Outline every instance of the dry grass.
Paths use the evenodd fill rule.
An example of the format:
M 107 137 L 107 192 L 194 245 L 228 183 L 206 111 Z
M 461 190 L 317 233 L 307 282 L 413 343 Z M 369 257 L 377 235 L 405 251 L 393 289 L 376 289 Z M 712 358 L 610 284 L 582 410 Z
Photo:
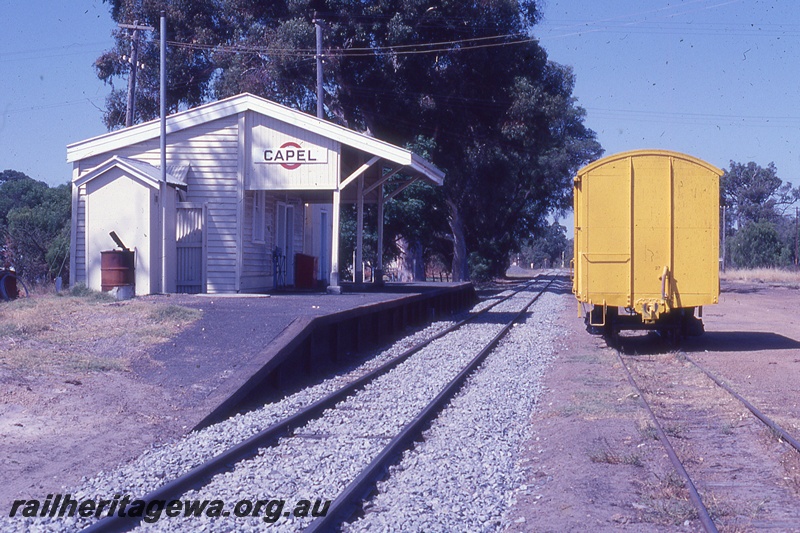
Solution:
M 607 449 L 591 453 L 590 453 L 589 458 L 593 463 L 612 464 L 621 464 L 641 467 L 645 466 L 640 455 L 636 454 L 620 454 Z
M 655 511 L 664 522 L 681 525 L 685 522 L 697 519 L 698 513 L 691 503 L 688 494 L 683 478 L 673 471 L 669 471 L 663 476 L 656 475 L 657 483 L 647 483 L 646 488 L 646 495 L 647 507 Z
M 644 464 L 641 457 L 637 453 L 627 454 L 617 450 L 623 446 L 610 444 L 606 437 L 595 438 L 596 450 L 589 453 L 589 459 L 594 463 L 598 463 L 614 465 L 624 464 L 643 468 Z
M 791 488 L 800 497 L 800 457 L 796 454 L 794 449 L 789 448 L 787 446 L 781 456 L 780 462 L 784 470 L 784 480 L 787 486 Z
M 118 303 L 102 293 L 78 290 L 68 295 L 38 294 L 33 297 L 0 304 L 0 374 L 63 373 L 94 371 L 124 371 L 135 357 L 146 355 L 147 348 L 171 338 L 201 316 L 201 312 L 194 309 L 168 304 L 157 299 L 138 299 Z
M 760 268 L 758 269 L 750 269 L 732 270 L 730 269 L 725 272 L 720 272 L 720 279 L 727 281 L 737 281 L 761 283 L 771 283 L 784 284 L 794 286 L 800 286 L 800 271 L 786 270 L 774 268 Z
M 610 391 L 601 389 L 595 390 L 589 390 L 583 389 L 575 392 L 572 397 L 572 401 L 563 405 L 558 409 L 559 415 L 565 417 L 578 416 L 587 420 L 595 420 L 605 418 L 613 415 L 617 411 L 618 407 L 616 399 Z
M 659 440 L 658 432 L 655 426 L 648 420 L 643 422 L 641 421 L 639 422 L 638 427 L 640 433 L 644 440 Z

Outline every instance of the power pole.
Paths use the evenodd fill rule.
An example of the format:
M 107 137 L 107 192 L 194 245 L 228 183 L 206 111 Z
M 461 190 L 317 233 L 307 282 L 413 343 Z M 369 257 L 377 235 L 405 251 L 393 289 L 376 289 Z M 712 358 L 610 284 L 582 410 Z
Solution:
M 726 272 L 726 238 L 727 228 L 726 205 L 723 205 L 722 210 L 722 262 L 722 272 Z
M 166 40 L 167 36 L 166 25 L 166 13 L 163 9 L 160 13 L 159 42 L 159 86 L 160 132 L 159 136 L 161 177 L 159 190 L 161 201 L 161 268 L 161 287 L 160 292 L 167 292 L 167 244 L 168 240 L 166 228 L 167 210 L 166 192 L 167 188 L 167 149 L 166 126 Z
M 794 210 L 794 265 L 797 266 L 800 262 L 800 207 L 795 207 Z
M 317 103 L 316 113 L 317 117 L 321 119 L 324 118 L 324 110 L 323 106 L 324 100 L 323 79 L 322 60 L 322 40 L 323 36 L 322 31 L 323 29 L 321 21 L 315 12 L 313 23 L 315 24 L 316 46 L 316 81 Z
M 144 30 L 153 31 L 155 28 L 148 26 L 141 26 L 137 24 L 137 20 L 132 24 L 118 24 L 119 27 L 133 30 L 131 46 L 130 67 L 128 86 L 125 126 L 128 127 L 132 126 L 135 115 L 135 100 L 136 78 L 138 66 L 138 50 L 139 30 Z

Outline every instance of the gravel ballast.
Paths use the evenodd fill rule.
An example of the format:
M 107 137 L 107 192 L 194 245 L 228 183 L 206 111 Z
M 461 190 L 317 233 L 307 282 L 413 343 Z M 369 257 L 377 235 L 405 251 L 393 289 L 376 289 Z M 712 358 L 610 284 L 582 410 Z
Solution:
M 378 493 L 366 506 L 365 515 L 346 527 L 351 530 L 498 530 L 510 518 L 502 515 L 519 490 L 520 471 L 515 453 L 527 433 L 527 420 L 540 392 L 540 378 L 560 335 L 550 312 L 560 297 L 547 292 L 532 308 L 532 316 L 514 328 L 425 434 L 423 441 L 405 455 L 378 486 Z M 184 495 L 180 500 L 203 499 L 224 501 L 229 512 L 236 501 L 285 499 L 284 515 L 303 499 L 317 504 L 334 498 L 412 417 L 421 409 L 500 328 L 498 317 L 521 307 L 522 295 L 501 305 L 458 332 L 441 339 L 375 381 L 273 447 L 261 450 L 258 456 L 213 479 L 207 486 Z M 116 493 L 138 497 L 302 407 L 405 350 L 411 344 L 452 324 L 440 321 L 425 330 L 405 338 L 360 367 L 259 409 L 191 434 L 167 446 L 151 450 L 116 471 L 101 474 L 68 492 L 75 498 L 111 499 Z M 276 522 L 264 519 L 265 509 L 259 517 L 190 518 L 162 518 L 154 523 L 142 525 L 144 530 L 201 530 L 210 531 L 251 530 L 296 531 L 311 522 L 311 517 L 278 516 Z M 36 527 L 43 531 L 79 530 L 88 521 L 15 518 L 1 520 L 0 529 L 24 531 Z
M 529 438 L 528 414 L 534 409 L 541 392 L 541 378 L 561 334 L 551 312 L 559 304 L 559 296 L 545 292 L 527 320 L 513 329 L 443 411 L 413 450 L 407 451 L 399 464 L 389 469 L 389 476 L 378 484 L 378 494 L 365 505 L 365 515 L 345 527 L 346 531 L 498 531 L 515 518 L 503 514 L 516 500 L 516 492 L 529 490 L 520 480 L 524 478 L 517 454 L 520 444 Z

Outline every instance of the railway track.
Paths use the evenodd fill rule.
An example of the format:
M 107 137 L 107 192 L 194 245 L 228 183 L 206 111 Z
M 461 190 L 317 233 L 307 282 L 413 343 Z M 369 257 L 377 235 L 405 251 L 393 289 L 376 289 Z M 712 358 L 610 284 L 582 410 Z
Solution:
M 459 389 L 464 382 L 553 282 L 554 277 L 528 282 L 462 320 L 423 340 L 368 373 L 220 453 L 140 498 L 147 502 L 181 498 L 234 500 L 249 490 L 256 494 L 263 493 L 266 488 L 278 494 L 295 493 L 307 478 L 316 479 L 317 495 L 337 494 L 330 502 L 314 501 L 314 511 L 298 518 L 288 511 L 270 516 L 270 521 L 295 530 L 304 527 L 311 531 L 327 531 L 335 528 L 358 510 L 388 466 L 419 437 L 420 433 Z M 142 519 L 115 515 L 97 521 L 83 531 L 125 531 L 137 526 Z M 351 454 L 344 467 L 328 468 L 334 454 Z M 177 525 L 173 520 L 164 520 L 148 527 L 172 529 Z M 442 353 L 448 354 L 446 366 L 442 364 Z
M 780 472 L 772 472 L 772 478 L 764 478 L 765 454 L 778 453 L 775 446 L 763 448 L 764 438 L 785 442 L 800 453 L 800 442 L 761 411 L 724 381 L 700 365 L 685 353 L 637 356 L 624 354 L 624 342 L 617 341 L 613 346 L 626 376 L 651 420 L 654 435 L 663 445 L 669 459 L 683 483 L 702 529 L 707 531 L 773 528 L 777 530 L 795 530 L 798 526 L 798 489 L 787 484 Z M 752 417 L 742 410 L 741 406 L 746 407 Z

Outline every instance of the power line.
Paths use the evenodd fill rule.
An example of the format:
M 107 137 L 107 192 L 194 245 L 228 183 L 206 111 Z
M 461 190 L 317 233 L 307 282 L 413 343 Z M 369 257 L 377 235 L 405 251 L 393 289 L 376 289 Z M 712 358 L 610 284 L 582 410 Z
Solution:
M 749 23 L 707 22 L 703 23 L 694 21 L 674 22 L 666 20 L 702 11 L 706 11 L 741 2 L 743 0 L 733 0 L 719 1 L 709 5 L 707 0 L 694 0 L 689 2 L 636 13 L 589 21 L 571 20 L 562 21 L 557 19 L 549 20 L 548 24 L 556 26 L 547 30 L 551 38 L 562 38 L 595 33 L 651 33 L 675 35 L 730 36 L 792 37 L 800 36 L 800 26 L 796 23 Z M 705 4 L 692 9 L 685 9 L 693 4 Z M 656 19 L 648 22 L 645 17 L 651 15 Z
M 514 36 L 513 34 L 430 43 L 423 43 L 383 47 L 336 49 L 329 49 L 324 53 L 324 57 L 370 57 L 378 55 L 390 54 L 396 56 L 453 52 L 518 45 L 538 41 L 536 37 L 526 37 L 492 43 L 469 44 L 487 40 L 507 39 Z M 277 48 L 234 45 L 211 45 L 173 41 L 168 41 L 167 44 L 172 47 L 213 52 L 246 53 L 284 57 L 298 57 L 303 58 L 314 57 L 315 53 L 312 49 Z
M 740 126 L 749 127 L 796 128 L 800 122 L 800 116 L 767 116 L 699 113 L 677 112 L 667 112 L 615 109 L 591 108 L 586 108 L 588 113 L 587 118 L 591 120 L 599 118 L 622 120 L 632 122 L 639 122 L 669 124 L 702 125 L 717 126 L 721 124 L 734 127 Z
M 44 110 L 81 104 L 90 103 L 92 106 L 97 107 L 97 105 L 93 99 L 89 98 L 83 98 L 83 99 L 50 104 L 46 104 L 17 108 L 6 108 L 2 114 L 8 115 L 25 112 Z
M 667 116 L 671 116 L 676 115 L 701 118 L 734 119 L 761 120 L 774 120 L 778 121 L 783 120 L 796 121 L 800 120 L 800 116 L 772 115 L 740 115 L 718 114 L 705 113 L 671 112 L 650 111 L 638 110 L 613 109 L 597 108 L 586 108 L 599 112 L 606 112 L 624 114 L 658 115 Z
M 620 24 L 597 26 L 593 27 L 589 26 L 584 29 L 576 29 L 566 33 L 551 35 L 547 38 L 556 39 L 597 33 L 620 34 L 648 34 L 694 36 L 740 36 L 770 38 L 784 38 L 800 36 L 800 28 L 778 27 L 749 27 L 737 25 L 695 24 L 682 24 L 658 22 L 649 23 L 643 22 L 632 26 Z M 557 30 L 550 30 L 551 34 Z
M 46 48 L 34 50 L 25 50 L 0 53 L 0 62 L 23 61 L 28 61 L 38 59 L 66 57 L 86 54 L 91 53 L 97 53 L 96 45 L 104 45 L 108 43 L 92 43 L 63 47 Z

